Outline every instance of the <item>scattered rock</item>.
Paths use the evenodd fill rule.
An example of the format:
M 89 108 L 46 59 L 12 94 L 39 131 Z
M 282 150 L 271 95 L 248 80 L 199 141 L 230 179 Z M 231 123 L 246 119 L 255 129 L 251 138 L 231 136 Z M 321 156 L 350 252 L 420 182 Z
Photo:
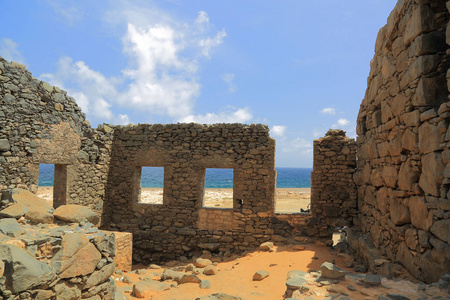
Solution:
M 13 218 L 18 219 L 24 215 L 26 215 L 24 214 L 30 210 L 23 205 L 24 204 L 17 203 L 13 203 L 13 204 L 0 211 L 0 217 L 9 218 Z
M 202 280 L 199 285 L 200 288 L 203 289 L 210 289 L 210 284 L 209 280 Z
M 89 207 L 79 205 L 71 204 L 63 205 L 59 207 L 54 211 L 53 215 L 57 218 L 61 220 L 73 223 L 79 223 L 83 221 L 87 221 L 96 224 L 100 221 L 98 217 Z
M 273 242 L 265 242 L 263 243 L 259 246 L 259 249 L 262 251 L 268 251 L 273 248 L 274 245 Z
M 33 287 L 49 283 L 55 278 L 55 272 L 45 263 L 37 260 L 27 251 L 13 245 L 0 244 L 0 260 L 5 262 L 4 267 L 5 284 L 6 289 L 10 290 L 14 293 L 18 293 L 29 289 Z
M 355 265 L 354 268 L 355 271 L 361 273 L 366 273 L 367 271 L 367 267 L 366 267 L 363 265 Z
M 134 284 L 133 287 L 133 295 L 138 298 L 145 298 L 150 292 L 155 291 L 162 291 L 169 290 L 171 286 L 167 283 L 150 280 L 151 281 L 140 281 Z
M 128 275 L 126 275 L 124 276 L 122 281 L 125 283 L 129 284 L 133 283 L 131 279 Z
M 321 274 L 324 277 L 334 279 L 339 279 L 345 277 L 345 276 L 348 272 L 336 266 L 331 263 L 327 262 L 326 262 L 322 264 L 320 268 Z
M 203 274 L 208 275 L 216 275 L 218 273 L 218 269 L 214 266 L 213 265 L 210 265 L 206 266 L 203 272 Z
M 54 216 L 50 213 L 43 210 L 31 210 L 33 211 L 29 211 L 25 214 L 25 218 L 35 224 L 40 224 L 38 223 L 45 224 L 52 224 L 54 221 Z
M 7 218 L 5 219 L 1 219 L 0 222 L 0 232 L 8 236 L 15 237 L 17 237 L 25 233 L 25 231 L 19 224 L 15 218 Z
M 180 284 L 191 283 L 200 283 L 201 281 L 201 279 L 197 276 L 192 274 L 192 275 L 187 274 L 183 274 L 183 276 L 178 280 L 176 281 Z
M 371 286 L 376 286 L 381 285 L 381 282 L 382 276 L 378 275 L 373 275 L 367 274 L 360 280 L 365 284 Z
M 267 271 L 263 270 L 260 270 L 256 272 L 253 276 L 253 281 L 260 281 L 264 279 L 270 275 L 271 274 Z
M 149 264 L 151 265 L 147 268 L 152 269 L 160 269 L 162 268 L 158 265 L 154 264 Z
M 207 266 L 212 264 L 211 260 L 207 259 L 199 258 L 197 258 L 194 263 L 195 265 L 196 266 L 200 268 L 205 268 Z
M 193 264 L 188 264 L 185 268 L 185 270 L 186 272 L 193 271 L 195 267 L 195 265 Z
M 178 282 L 185 274 L 186 273 L 170 270 L 171 269 L 165 269 L 163 272 L 162 276 L 161 274 L 161 280 L 173 280 Z
M 230 295 L 223 293 L 216 293 L 211 295 L 213 296 L 220 300 L 242 300 L 242 298 L 240 297 L 238 297 Z

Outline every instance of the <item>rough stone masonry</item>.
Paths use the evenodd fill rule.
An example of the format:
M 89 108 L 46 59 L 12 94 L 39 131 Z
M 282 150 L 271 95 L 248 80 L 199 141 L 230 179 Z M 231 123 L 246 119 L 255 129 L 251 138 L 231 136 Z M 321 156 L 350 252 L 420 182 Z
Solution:
M 55 164 L 54 205 L 77 204 L 88 206 L 98 214 L 105 228 L 133 232 L 134 260 L 142 262 L 174 259 L 182 255 L 191 256 L 204 249 L 222 254 L 252 248 L 268 240 L 281 241 L 295 233 L 329 235 L 333 226 L 350 225 L 368 235 L 377 251 L 402 264 L 416 277 L 427 282 L 436 281 L 442 274 L 450 271 L 450 154 L 449 49 L 450 36 L 448 2 L 441 0 L 400 0 L 378 35 L 368 81 L 368 87 L 358 115 L 356 170 L 354 142 L 339 132 L 331 132 L 315 143 L 311 215 L 279 215 L 274 213 L 275 189 L 275 143 L 265 125 L 220 124 L 212 125 L 188 124 L 111 126 L 104 124 L 93 130 L 73 98 L 61 90 L 36 79 L 21 65 L 0 59 L 0 190 L 21 188 L 37 192 L 39 163 Z M 233 208 L 222 210 L 202 207 L 205 168 L 234 168 Z M 165 167 L 163 205 L 139 204 L 139 180 L 143 166 Z M 355 190 L 358 199 L 355 207 Z
M 448 23 L 450 3 L 443 0 L 400 0 L 389 17 L 387 23 L 379 32 L 375 47 L 375 55 L 371 63 L 371 69 L 368 79 L 368 87 L 358 115 L 357 124 L 357 143 L 358 159 L 355 180 L 358 187 L 358 204 L 361 230 L 370 235 L 376 248 L 392 260 L 400 262 L 416 277 L 428 282 L 435 282 L 442 274 L 450 271 L 450 140 L 449 63 L 450 28 Z

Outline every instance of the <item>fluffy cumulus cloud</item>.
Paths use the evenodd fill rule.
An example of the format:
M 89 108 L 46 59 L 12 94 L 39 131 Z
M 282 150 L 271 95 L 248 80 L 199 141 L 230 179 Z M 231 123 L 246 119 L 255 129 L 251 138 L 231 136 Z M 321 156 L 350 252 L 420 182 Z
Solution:
M 196 61 L 181 58 L 179 54 L 183 47 L 181 40 L 183 36 L 170 27 L 158 24 L 147 28 L 138 28 L 132 24 L 128 24 L 128 30 L 125 39 L 125 51 L 131 59 L 135 68 L 125 70 L 124 74 L 132 81 L 120 99 L 123 105 L 129 105 L 172 117 L 180 117 L 190 114 L 195 103 L 195 98 L 200 94 L 200 86 L 196 79 L 197 65 Z
M 104 76 L 99 72 L 93 70 L 82 61 L 75 62 L 69 57 L 62 57 L 58 62 L 57 72 L 53 74 L 42 74 L 40 78 L 52 84 L 68 91 L 68 93 L 74 97 L 79 105 L 86 113 L 104 121 L 112 121 L 114 116 L 111 110 L 112 103 L 110 99 L 116 98 L 118 94 L 115 87 L 115 80 Z
M 128 61 L 128 66 L 124 68 L 119 77 L 108 77 L 93 69 L 85 61 L 75 61 L 69 57 L 63 57 L 59 60 L 57 72 L 50 74 L 42 74 L 41 79 L 65 89 L 74 97 L 92 122 L 114 122 L 125 124 L 130 122 L 130 113 L 150 112 L 148 115 L 160 115 L 175 121 L 208 123 L 225 122 L 247 122 L 253 118 L 249 108 L 228 108 L 218 113 L 195 114 L 195 102 L 201 91 L 198 72 L 201 63 L 206 62 L 211 56 L 215 48 L 222 44 L 226 35 L 225 29 L 212 31 L 208 14 L 202 10 L 191 23 L 178 21 L 151 6 L 141 7 L 128 0 L 113 2 L 111 9 L 107 10 L 103 18 L 106 25 L 115 28 L 126 28 L 122 37 L 123 51 Z M 235 91 L 234 74 L 225 74 L 223 79 L 227 84 L 230 92 Z M 120 115 L 112 112 L 118 108 L 122 108 Z M 61 9 L 60 14 L 64 11 L 62 6 L 52 6 Z
M 321 114 L 334 115 L 336 114 L 336 109 L 331 107 L 329 107 L 322 109 L 320 112 Z
M 284 137 L 287 128 L 286 126 L 278 125 L 274 125 L 271 129 L 270 131 L 271 133 L 274 137 L 278 137 L 280 138 Z
M 18 45 L 12 40 L 8 38 L 3 38 L 1 39 L 0 40 L 0 56 L 2 56 L 5 60 L 10 61 L 15 61 L 22 64 L 25 64 L 25 60 L 22 54 L 18 49 Z
M 219 113 L 209 113 L 202 115 L 190 115 L 179 120 L 179 121 L 184 123 L 188 123 L 192 122 L 205 124 L 224 123 L 246 123 L 253 118 L 251 111 L 248 107 L 244 108 L 235 108 L 231 107 L 227 110 Z
M 335 129 L 341 129 L 345 127 L 350 124 L 350 121 L 344 118 L 339 118 L 336 123 L 332 125 L 332 128 Z

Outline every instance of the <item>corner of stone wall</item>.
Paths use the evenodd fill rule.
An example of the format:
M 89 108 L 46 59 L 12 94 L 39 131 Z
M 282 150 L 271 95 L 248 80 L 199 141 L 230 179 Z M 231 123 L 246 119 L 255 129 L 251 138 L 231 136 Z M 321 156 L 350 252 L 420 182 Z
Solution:
M 351 226 L 357 222 L 357 197 L 356 186 L 353 180 L 353 176 L 356 166 L 356 141 L 346 136 L 345 131 L 338 129 L 334 130 L 330 129 L 323 138 L 314 140 L 314 155 L 313 170 L 311 174 L 311 212 L 313 220 L 310 223 L 321 227 L 319 232 L 327 232 L 331 236 L 332 229 L 336 227 Z
M 401 263 L 414 277 L 427 282 L 436 282 L 442 274 L 450 272 L 450 201 L 450 109 L 449 94 L 450 38 L 448 0 L 404 0 L 398 2 L 387 23 L 380 31 L 377 38 L 365 97 L 361 104 L 357 120 L 358 148 L 357 173 L 354 177 L 358 187 L 358 204 L 360 216 L 360 227 L 363 233 L 371 238 L 375 247 L 392 261 Z

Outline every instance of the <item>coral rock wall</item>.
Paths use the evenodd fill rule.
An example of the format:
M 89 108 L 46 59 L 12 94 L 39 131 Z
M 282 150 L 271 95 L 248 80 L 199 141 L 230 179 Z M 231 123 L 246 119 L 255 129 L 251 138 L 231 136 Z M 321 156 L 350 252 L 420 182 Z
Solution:
M 353 176 L 356 166 L 356 141 L 345 136 L 345 132 L 341 130 L 329 130 L 325 136 L 314 141 L 314 160 L 313 171 L 311 175 L 311 215 L 319 219 L 326 233 L 329 226 L 336 227 L 351 226 L 357 219 L 357 196 L 356 187 L 353 181 Z
M 269 135 L 267 126 L 259 125 L 225 124 L 205 125 L 195 124 L 143 125 L 133 126 L 114 126 L 114 134 L 108 180 L 106 189 L 104 219 L 112 230 L 132 231 L 134 239 L 134 260 L 139 261 L 153 261 L 174 259 L 183 255 L 189 256 L 200 249 L 206 249 L 216 252 L 237 251 L 256 246 L 272 238 L 275 233 L 271 219 L 274 207 L 275 173 L 275 142 Z M 206 168 L 229 168 L 234 170 L 233 209 L 217 209 L 203 207 L 203 202 Z M 164 188 L 162 204 L 150 204 L 140 203 L 140 175 L 142 166 L 155 167 L 164 167 Z
M 447 84 L 448 80 L 449 52 L 447 43 L 449 39 L 448 20 L 449 13 L 444 0 L 401 0 L 388 18 L 387 25 L 380 30 L 376 41 L 375 54 L 371 64 L 367 91 L 361 105 L 357 121 L 358 170 L 354 178 L 358 188 L 358 204 L 362 231 L 371 235 L 376 247 L 391 259 L 400 262 L 416 277 L 428 282 L 436 281 L 444 273 L 450 271 L 450 204 L 449 200 L 450 174 L 450 106 Z
M 110 140 L 103 126 L 97 130 L 93 130 L 73 98 L 69 96 L 63 91 L 31 76 L 24 66 L 13 62 L 9 63 L 0 57 L 0 190 L 16 188 L 22 188 L 36 192 L 38 185 L 39 164 L 55 164 L 54 201 L 54 207 L 68 203 L 87 205 L 98 212 L 102 211 L 104 189 L 108 167 L 109 149 Z

